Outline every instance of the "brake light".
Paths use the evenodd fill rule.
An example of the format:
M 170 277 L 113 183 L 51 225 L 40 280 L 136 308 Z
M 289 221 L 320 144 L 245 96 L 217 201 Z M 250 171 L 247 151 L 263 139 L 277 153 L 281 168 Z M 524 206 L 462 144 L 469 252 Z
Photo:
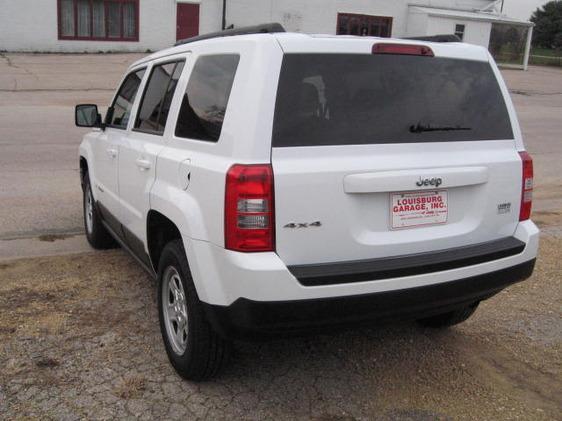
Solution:
M 519 220 L 522 221 L 530 219 L 532 204 L 533 180 L 533 163 L 532 158 L 529 153 L 524 151 L 519 153 L 522 160 L 522 186 L 521 203 Z
M 225 247 L 231 250 L 245 252 L 274 251 L 275 247 L 274 234 L 274 202 L 273 171 L 271 165 L 267 164 L 251 165 L 242 165 L 236 164 L 231 167 L 226 176 L 225 207 Z
M 372 50 L 372 54 L 384 54 L 407 55 L 414 55 L 421 56 L 434 57 L 434 54 L 431 48 L 421 45 L 402 44 L 384 43 L 378 43 L 373 45 Z

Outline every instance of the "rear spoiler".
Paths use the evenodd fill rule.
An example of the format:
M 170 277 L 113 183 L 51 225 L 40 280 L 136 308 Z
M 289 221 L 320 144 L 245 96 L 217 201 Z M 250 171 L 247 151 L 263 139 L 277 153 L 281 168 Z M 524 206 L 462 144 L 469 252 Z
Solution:
M 406 37 L 401 39 L 414 40 L 425 41 L 442 43 L 455 42 L 462 42 L 462 41 L 457 35 L 453 34 L 443 34 L 439 35 L 428 36 L 410 37 Z

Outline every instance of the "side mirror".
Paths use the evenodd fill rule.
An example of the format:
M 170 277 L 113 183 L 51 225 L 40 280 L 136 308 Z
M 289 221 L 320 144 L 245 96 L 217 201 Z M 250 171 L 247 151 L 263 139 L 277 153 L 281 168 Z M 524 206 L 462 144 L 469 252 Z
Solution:
M 101 127 L 101 116 L 98 111 L 97 105 L 91 104 L 80 104 L 75 107 L 75 125 L 79 127 Z

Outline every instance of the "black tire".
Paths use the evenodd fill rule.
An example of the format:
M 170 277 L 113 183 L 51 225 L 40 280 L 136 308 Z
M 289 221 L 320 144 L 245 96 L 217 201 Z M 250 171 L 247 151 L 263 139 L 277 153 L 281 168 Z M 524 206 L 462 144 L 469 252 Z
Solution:
M 446 328 L 463 322 L 473 315 L 479 305 L 479 301 L 475 303 L 470 305 L 456 310 L 417 320 L 419 324 L 425 327 L 436 328 Z
M 206 319 L 192 279 L 183 245 L 181 240 L 175 240 L 168 243 L 162 251 L 158 266 L 158 302 L 160 326 L 165 348 L 170 361 L 175 370 L 185 379 L 193 381 L 204 381 L 217 375 L 227 362 L 230 354 L 231 344 L 216 333 Z M 178 281 L 165 281 L 175 269 L 175 275 L 179 275 L 185 297 L 187 320 L 187 333 L 180 336 L 185 339 L 185 350 L 181 352 L 176 349 L 174 344 L 175 340 L 170 336 L 168 329 L 180 330 L 179 325 L 172 322 L 165 322 L 168 317 L 164 310 L 164 300 L 172 307 L 175 300 L 173 292 L 164 284 Z
M 110 234 L 106 229 L 103 224 L 93 197 L 88 173 L 84 176 L 83 195 L 83 211 L 84 227 L 89 244 L 96 249 L 107 249 L 117 247 L 117 244 Z M 91 224 L 88 223 L 87 206 L 88 208 L 88 195 L 91 202 Z

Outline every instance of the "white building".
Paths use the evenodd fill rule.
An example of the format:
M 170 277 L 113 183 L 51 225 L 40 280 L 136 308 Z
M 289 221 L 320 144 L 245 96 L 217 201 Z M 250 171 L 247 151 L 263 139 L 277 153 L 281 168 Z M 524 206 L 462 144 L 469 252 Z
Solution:
M 502 15 L 498 12 L 500 0 L 235 0 L 0 0 L 0 50 L 11 51 L 65 52 L 136 51 L 158 50 L 174 44 L 179 39 L 222 29 L 223 25 L 237 27 L 268 22 L 279 22 L 289 31 L 332 34 L 346 34 L 403 37 L 456 33 L 465 42 L 491 47 L 493 52 L 519 64 L 523 64 L 525 48 L 529 44 L 532 24 Z M 506 53 L 504 45 L 508 41 L 512 46 Z

